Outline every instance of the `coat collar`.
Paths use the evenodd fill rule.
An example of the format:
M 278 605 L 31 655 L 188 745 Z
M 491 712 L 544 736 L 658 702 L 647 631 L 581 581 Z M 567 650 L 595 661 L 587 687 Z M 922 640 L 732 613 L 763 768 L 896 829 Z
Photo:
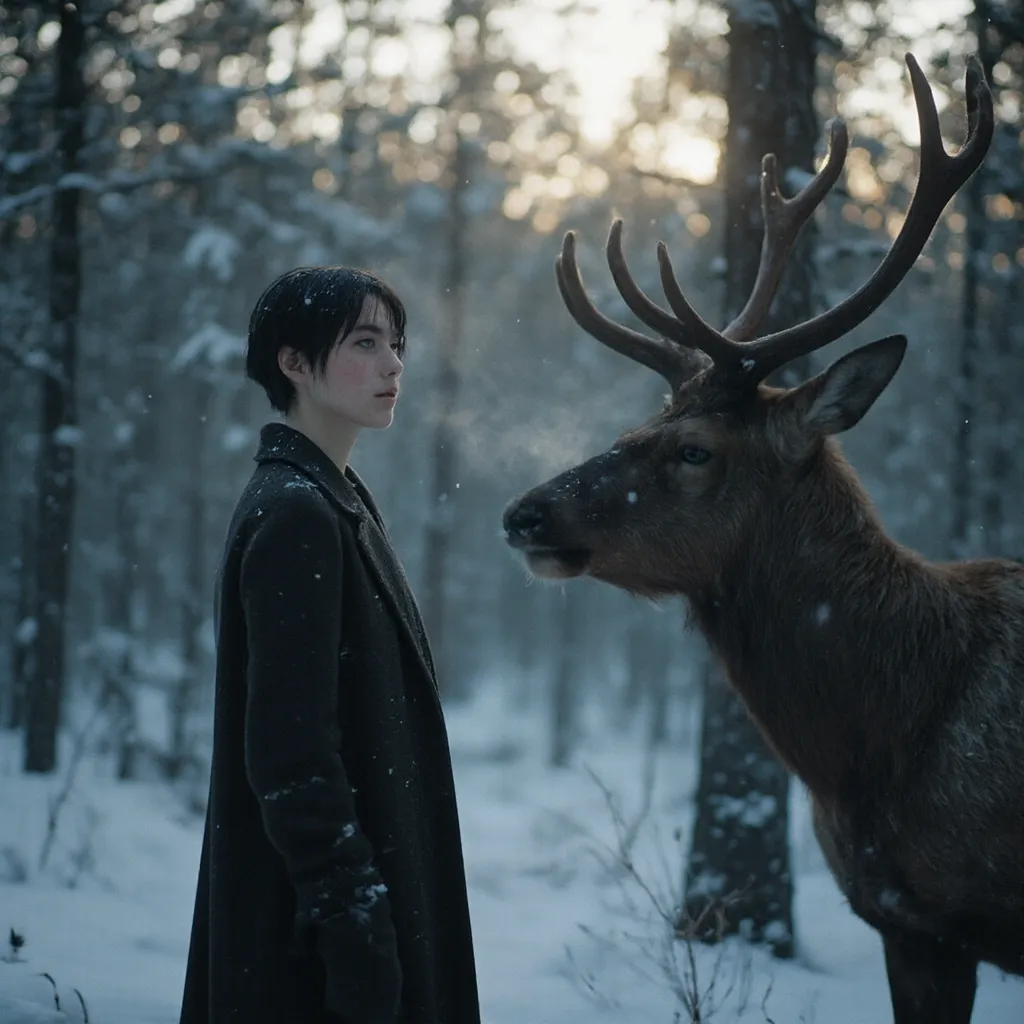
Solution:
M 282 423 L 269 423 L 262 428 L 255 461 L 260 464 L 276 461 L 288 463 L 312 479 L 339 509 L 358 520 L 357 541 L 362 555 L 386 597 L 390 608 L 409 639 L 437 694 L 435 669 L 422 619 L 401 565 L 393 550 L 384 523 L 368 489 L 350 466 L 343 473 L 318 445 L 299 431 Z
M 301 432 L 283 423 L 268 423 L 261 429 L 259 446 L 254 459 L 259 464 L 274 461 L 285 462 L 295 466 L 321 486 L 340 508 L 361 520 L 366 513 L 359 491 L 369 493 L 350 466 L 343 473 L 318 445 Z

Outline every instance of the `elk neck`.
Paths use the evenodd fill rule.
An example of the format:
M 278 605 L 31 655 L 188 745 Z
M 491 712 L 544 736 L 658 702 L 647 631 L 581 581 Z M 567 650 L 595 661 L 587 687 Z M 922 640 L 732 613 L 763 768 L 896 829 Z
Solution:
M 788 491 L 765 510 L 737 556 L 713 584 L 690 599 L 694 617 L 759 726 L 780 757 L 820 799 L 844 802 L 869 800 L 908 777 L 936 719 L 951 698 L 948 680 L 965 677 L 970 644 L 967 602 L 941 566 L 933 565 L 889 538 L 854 473 L 830 439 Z

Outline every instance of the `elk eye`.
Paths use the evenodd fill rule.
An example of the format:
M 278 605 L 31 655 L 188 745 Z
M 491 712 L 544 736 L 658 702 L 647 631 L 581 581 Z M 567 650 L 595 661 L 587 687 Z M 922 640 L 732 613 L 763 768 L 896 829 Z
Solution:
M 693 445 L 684 445 L 680 452 L 680 459 L 683 463 L 696 466 L 705 464 L 711 459 L 712 453 L 706 449 Z

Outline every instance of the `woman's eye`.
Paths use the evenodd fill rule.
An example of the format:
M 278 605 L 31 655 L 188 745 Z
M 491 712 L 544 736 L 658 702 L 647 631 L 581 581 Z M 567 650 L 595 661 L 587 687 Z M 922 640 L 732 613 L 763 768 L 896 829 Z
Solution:
M 687 445 L 682 447 L 680 454 L 680 460 L 684 463 L 690 465 L 702 465 L 708 462 L 712 458 L 712 453 L 706 449 L 692 445 Z
M 367 348 L 371 348 L 375 345 L 374 339 L 370 338 L 361 338 L 356 341 L 355 344 L 362 347 Z

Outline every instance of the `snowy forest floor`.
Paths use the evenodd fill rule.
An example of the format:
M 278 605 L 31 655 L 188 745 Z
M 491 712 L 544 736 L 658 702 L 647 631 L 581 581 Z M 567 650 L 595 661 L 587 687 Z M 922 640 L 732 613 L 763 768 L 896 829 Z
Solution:
M 665 930 L 645 889 L 669 906 L 678 894 L 694 777 L 694 751 L 670 744 L 649 760 L 637 733 L 589 739 L 566 770 L 545 767 L 542 719 L 513 712 L 493 693 L 448 713 L 460 803 L 485 1024 L 672 1024 L 691 1020 L 663 967 L 666 947 L 675 951 L 682 981 L 693 971 L 706 1023 L 883 1024 L 891 1020 L 880 944 L 871 930 L 851 916 L 821 861 L 808 827 L 806 802 L 795 792 L 792 817 L 798 958 L 784 963 L 737 943 L 694 948 L 691 968 L 685 943 L 664 944 Z M 38 1024 L 84 1020 L 76 988 L 85 1000 L 90 1024 L 176 1024 L 186 957 L 202 824 L 170 786 L 159 782 L 117 783 L 100 760 L 84 760 L 62 810 L 46 868 L 38 870 L 50 802 L 63 780 L 20 775 L 20 740 L 0 734 L 0 952 L 0 1024 Z M 977 1024 L 1004 1024 L 1024 1020 L 1024 983 L 984 967 L 974 1019 Z M 640 880 L 628 876 L 614 852 L 622 842 L 629 846 Z M 10 927 L 26 939 L 13 963 L 6 943 Z

